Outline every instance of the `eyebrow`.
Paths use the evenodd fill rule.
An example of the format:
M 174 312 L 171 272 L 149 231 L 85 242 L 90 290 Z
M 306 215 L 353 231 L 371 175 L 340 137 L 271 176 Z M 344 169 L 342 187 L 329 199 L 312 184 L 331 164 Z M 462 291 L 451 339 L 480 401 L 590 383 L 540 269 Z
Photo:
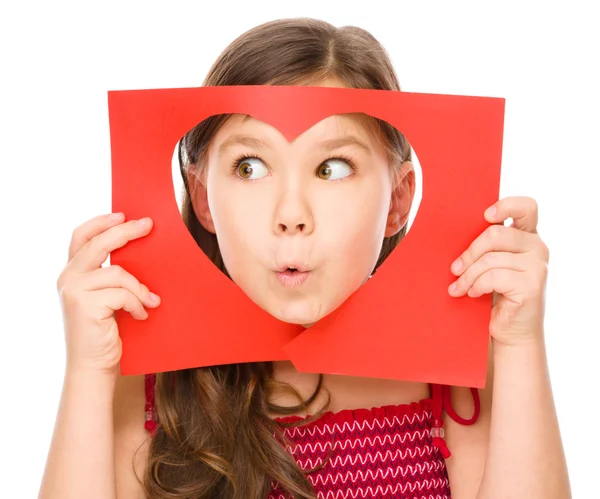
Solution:
M 267 146 L 267 144 L 260 140 L 253 137 L 241 135 L 232 135 L 223 142 L 219 147 L 219 155 L 221 155 L 227 150 L 237 146 L 244 146 L 256 149 Z
M 269 146 L 269 144 L 251 136 L 239 135 L 232 135 L 221 144 L 219 148 L 219 155 L 221 155 L 229 149 L 239 146 L 249 147 L 255 149 L 263 148 Z M 367 144 L 355 136 L 351 135 L 328 140 L 319 144 L 318 149 L 331 150 L 349 146 L 353 146 L 358 147 L 366 152 L 370 153 L 371 149 Z
M 350 135 L 348 136 L 328 140 L 320 144 L 320 148 L 329 150 L 336 149 L 347 146 L 355 146 L 360 148 L 369 153 L 371 152 L 371 148 L 364 142 L 355 136 Z

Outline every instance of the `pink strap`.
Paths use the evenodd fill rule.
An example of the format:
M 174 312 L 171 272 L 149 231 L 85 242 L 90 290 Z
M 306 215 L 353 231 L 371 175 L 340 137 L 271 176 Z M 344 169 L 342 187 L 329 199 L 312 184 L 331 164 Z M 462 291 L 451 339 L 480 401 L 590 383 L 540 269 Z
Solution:
M 439 448 L 444 458 L 450 457 L 451 453 L 444 439 L 443 416 L 444 411 L 456 422 L 463 425 L 473 425 L 477 420 L 480 414 L 480 400 L 477 388 L 471 388 L 471 392 L 474 400 L 474 411 L 473 416 L 469 419 L 465 419 L 458 415 L 452 406 L 451 399 L 451 387 L 446 385 L 437 385 L 433 384 L 431 388 L 433 407 L 433 417 L 431 433 L 433 445 Z
M 155 392 L 156 374 L 147 374 L 145 377 L 145 429 L 154 435 L 157 427 L 157 419 L 155 411 Z

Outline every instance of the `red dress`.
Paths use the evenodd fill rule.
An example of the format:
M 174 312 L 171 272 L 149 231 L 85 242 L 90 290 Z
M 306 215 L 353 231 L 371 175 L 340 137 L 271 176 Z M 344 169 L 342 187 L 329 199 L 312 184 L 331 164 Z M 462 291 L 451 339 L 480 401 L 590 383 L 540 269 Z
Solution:
M 451 499 L 445 460 L 450 454 L 443 438 L 443 411 L 447 412 L 450 417 L 461 424 L 473 424 L 479 416 L 479 399 L 477 389 L 472 389 L 474 401 L 474 416 L 469 420 L 463 419 L 454 412 L 450 403 L 450 390 L 447 386 L 431 385 L 431 397 L 411 404 L 325 413 L 321 418 L 304 426 L 284 429 L 285 435 L 291 443 L 288 449 L 302 469 L 309 470 L 317 467 L 326 459 L 326 464 L 320 469 L 307 474 L 319 499 L 393 498 L 404 499 Z M 146 380 L 146 428 L 153 433 L 157 425 L 154 407 L 154 375 L 147 375 Z M 275 484 L 267 499 L 286 499 Z M 303 419 L 296 416 L 276 419 L 283 422 Z

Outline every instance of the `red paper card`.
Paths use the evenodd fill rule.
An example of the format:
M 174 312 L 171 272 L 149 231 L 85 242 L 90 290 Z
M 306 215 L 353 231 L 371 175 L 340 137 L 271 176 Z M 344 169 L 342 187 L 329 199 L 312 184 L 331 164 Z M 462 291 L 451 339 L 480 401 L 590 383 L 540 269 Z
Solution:
M 162 297 L 162 304 L 140 323 L 124 313 L 117 314 L 123 345 L 122 374 L 140 374 L 219 364 L 290 359 L 300 371 L 402 379 L 459 386 L 484 387 L 486 375 L 491 296 L 458 299 L 448 296 L 447 287 L 454 279 L 448 267 L 487 226 L 482 212 L 498 199 L 505 99 L 334 88 L 285 86 L 247 86 L 123 91 L 111 91 L 108 95 L 112 159 L 113 210 L 124 212 L 129 219 L 150 216 L 155 224 L 151 235 L 112 253 L 111 262 L 125 268 Z M 174 145 L 189 129 L 214 114 L 244 113 L 275 127 L 290 141 L 329 115 L 362 112 L 390 123 L 404 134 L 417 153 L 423 173 L 423 192 L 420 207 L 409 233 L 368 282 L 335 311 L 308 329 L 278 321 L 252 302 L 239 287 L 222 274 L 196 244 L 183 222 L 174 195 L 171 164 Z

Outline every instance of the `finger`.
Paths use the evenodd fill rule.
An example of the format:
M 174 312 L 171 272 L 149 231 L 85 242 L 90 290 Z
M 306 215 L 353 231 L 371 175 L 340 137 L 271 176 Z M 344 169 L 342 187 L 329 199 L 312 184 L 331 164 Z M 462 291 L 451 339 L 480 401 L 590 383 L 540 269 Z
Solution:
M 88 272 L 95 269 L 99 268 L 108 257 L 111 252 L 126 245 L 130 241 L 146 236 L 152 228 L 152 221 L 148 218 L 131 221 L 115 226 L 97 235 L 88 241 L 82 249 L 74 256 L 69 265 L 73 271 L 80 273 Z
M 108 267 L 96 269 L 86 275 L 82 284 L 87 291 L 94 291 L 109 288 L 122 288 L 127 290 L 133 294 L 142 302 L 144 306 L 152 308 L 157 307 L 160 303 L 160 298 L 149 290 L 148 287 L 140 283 L 133 275 L 126 271 L 121 266 L 113 265 Z
M 107 288 L 95 292 L 95 298 L 106 307 L 108 313 L 113 313 L 121 309 L 131 314 L 134 319 L 140 320 L 144 320 L 148 318 L 148 313 L 145 309 L 141 301 L 132 293 L 126 289 L 122 288 Z
M 470 266 L 485 254 L 489 252 L 502 252 L 523 253 L 536 250 L 541 246 L 539 236 L 510 227 L 506 227 L 501 225 L 491 225 L 472 242 L 468 249 L 459 256 L 451 265 L 451 271 L 458 276 L 462 275 L 466 270 Z
M 467 295 L 473 298 L 477 298 L 483 295 L 495 292 L 505 296 L 509 296 L 515 293 L 520 285 L 526 274 L 522 272 L 506 269 L 495 268 L 487 271 L 480 275 L 469 289 Z
M 76 228 L 73 232 L 69 248 L 68 261 L 72 259 L 76 253 L 80 251 L 91 239 L 112 227 L 121 223 L 126 219 L 123 213 L 114 213 L 112 214 L 102 215 L 89 220 Z
M 538 215 L 538 205 L 534 198 L 522 196 L 515 196 L 501 199 L 487 209 L 484 216 L 489 223 L 502 223 L 509 218 L 513 219 L 513 227 L 520 230 L 532 233 L 537 233 Z
M 481 275 L 490 270 L 495 268 L 523 272 L 528 270 L 530 257 L 524 254 L 507 252 L 490 252 L 485 254 L 466 269 L 464 273 L 455 281 L 450 285 L 448 290 L 450 295 L 456 297 L 463 296 L 474 284 Z

